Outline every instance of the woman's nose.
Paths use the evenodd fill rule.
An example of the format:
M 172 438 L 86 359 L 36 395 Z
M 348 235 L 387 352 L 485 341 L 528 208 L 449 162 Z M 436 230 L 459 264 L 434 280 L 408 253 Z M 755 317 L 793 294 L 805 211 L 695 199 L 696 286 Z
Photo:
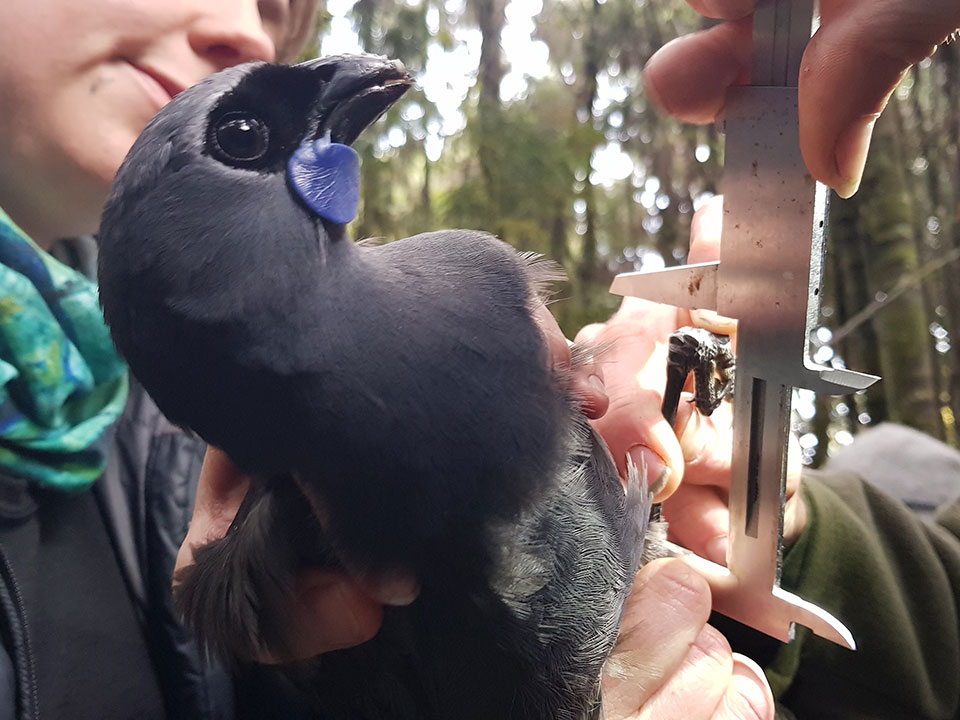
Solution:
M 208 12 L 198 19 L 189 31 L 189 41 L 194 51 L 214 65 L 218 70 L 244 62 L 260 60 L 273 61 L 277 53 L 274 42 L 265 29 L 255 0 L 210 0 L 208 7 Z

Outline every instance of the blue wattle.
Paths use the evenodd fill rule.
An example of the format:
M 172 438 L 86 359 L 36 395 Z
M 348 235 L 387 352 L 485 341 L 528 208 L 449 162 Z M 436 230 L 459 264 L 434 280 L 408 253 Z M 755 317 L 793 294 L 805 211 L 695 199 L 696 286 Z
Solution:
M 331 141 L 325 137 L 303 145 L 293 153 L 288 164 L 287 175 L 290 184 L 305 203 L 318 216 L 338 224 L 345 224 L 356 218 L 359 203 L 360 163 L 358 153 L 349 146 Z

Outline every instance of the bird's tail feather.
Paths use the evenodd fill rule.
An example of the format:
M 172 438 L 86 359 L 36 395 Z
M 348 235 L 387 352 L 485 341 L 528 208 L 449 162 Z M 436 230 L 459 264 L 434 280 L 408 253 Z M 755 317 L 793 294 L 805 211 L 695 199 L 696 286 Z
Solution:
M 253 483 L 225 537 L 194 550 L 194 564 L 181 569 L 175 577 L 174 596 L 176 608 L 203 651 L 232 667 L 239 662 L 262 660 L 267 657 L 277 660 L 290 656 L 289 619 L 295 607 L 295 578 L 304 546 L 317 548 L 322 533 L 301 492 L 292 479 L 288 476 L 268 481 Z

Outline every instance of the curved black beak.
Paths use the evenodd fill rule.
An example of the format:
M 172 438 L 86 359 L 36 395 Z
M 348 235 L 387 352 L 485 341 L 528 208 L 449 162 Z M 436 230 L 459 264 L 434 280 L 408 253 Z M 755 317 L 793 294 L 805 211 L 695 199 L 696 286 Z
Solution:
M 338 55 L 307 61 L 298 65 L 315 73 L 323 85 L 316 102 L 316 112 L 319 123 L 316 132 L 317 138 L 329 131 L 331 141 L 349 145 L 369 126 L 387 111 L 413 84 L 414 80 L 400 61 L 373 55 Z

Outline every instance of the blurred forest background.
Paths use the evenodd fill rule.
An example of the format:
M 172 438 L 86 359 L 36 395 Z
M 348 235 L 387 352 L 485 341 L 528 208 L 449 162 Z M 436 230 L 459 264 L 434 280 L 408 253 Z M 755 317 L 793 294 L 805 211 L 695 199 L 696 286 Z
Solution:
M 570 281 L 553 309 L 569 337 L 586 323 L 608 319 L 620 301 L 606 292 L 616 272 L 656 269 L 685 262 L 690 221 L 696 208 L 721 189 L 723 141 L 716 128 L 679 125 L 652 106 L 644 92 L 640 71 L 651 54 L 671 38 L 705 27 L 706 22 L 679 0 L 324 0 L 314 54 L 359 50 L 400 58 L 420 82 L 360 143 L 363 201 L 354 236 L 394 239 L 432 229 L 462 227 L 488 230 L 521 249 L 539 252 L 564 265 Z M 832 199 L 822 327 L 812 340 L 818 360 L 881 375 L 883 380 L 865 393 L 836 398 L 795 395 L 796 419 L 807 464 L 819 464 L 830 449 L 849 443 L 860 428 L 885 420 L 908 424 L 956 446 L 955 419 L 960 412 L 960 363 L 951 346 L 960 333 L 960 151 L 960 43 L 945 46 L 906 75 L 877 126 L 863 184 L 853 200 Z

